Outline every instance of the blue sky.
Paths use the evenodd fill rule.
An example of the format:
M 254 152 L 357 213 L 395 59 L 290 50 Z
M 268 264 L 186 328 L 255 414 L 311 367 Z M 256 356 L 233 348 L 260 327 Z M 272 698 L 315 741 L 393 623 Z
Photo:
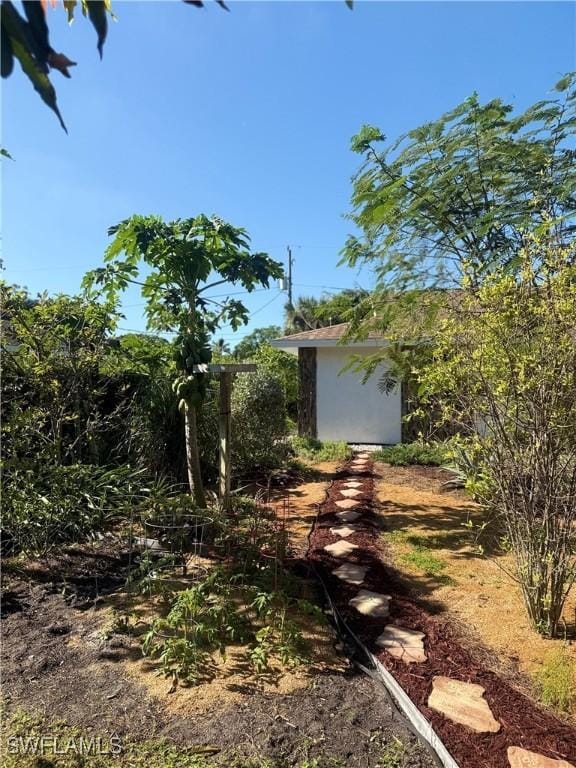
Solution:
M 230 14 L 211 4 L 204 11 L 176 2 L 114 2 L 118 23 L 112 23 L 102 62 L 98 59 L 93 28 L 81 16 L 69 29 L 61 5 L 50 13 L 53 47 L 78 62 L 70 81 L 52 73 L 69 136 L 18 71 L 3 84 L 3 144 L 16 160 L 3 162 L 3 254 L 6 280 L 27 286 L 32 291 L 77 292 L 84 272 L 100 264 L 107 241 L 107 227 L 133 213 L 158 213 L 168 218 L 215 213 L 250 232 L 254 247 L 284 261 L 288 243 L 294 248 L 294 296 L 358 284 L 370 288 L 372 275 L 336 266 L 340 249 L 352 227 L 343 216 L 349 209 L 350 179 L 360 160 L 349 150 L 350 138 L 364 122 L 377 125 L 390 138 L 436 117 L 476 90 L 483 101 L 498 96 L 522 109 L 543 97 L 562 74 L 576 67 L 576 6 L 568 2 L 357 2 L 352 13 L 342 0 L 319 2 L 230 2 Z M 258 326 L 281 323 L 285 297 L 276 287 L 245 297 L 252 321 L 235 338 Z M 124 328 L 143 329 L 142 302 L 136 292 L 126 296 Z M 233 342 L 232 331 L 225 329 L 221 335 Z

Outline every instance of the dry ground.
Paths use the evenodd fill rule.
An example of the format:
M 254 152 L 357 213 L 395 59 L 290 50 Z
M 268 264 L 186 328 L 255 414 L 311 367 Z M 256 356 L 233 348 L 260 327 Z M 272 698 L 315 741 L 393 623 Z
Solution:
M 392 467 L 383 463 L 377 463 L 377 492 L 384 528 L 384 538 L 399 577 L 413 593 L 422 598 L 434 612 L 444 612 L 458 621 L 462 631 L 494 652 L 494 660 L 501 672 L 513 674 L 515 670 L 533 678 L 554 649 L 567 646 L 563 639 L 544 639 L 533 630 L 527 618 L 518 584 L 502 568 L 512 569 L 511 556 L 483 556 L 479 554 L 470 530 L 464 526 L 468 518 L 477 524 L 482 518 L 481 510 L 461 491 L 444 490 L 441 486 L 448 476 L 443 470 L 423 467 Z M 573 589 L 564 612 L 568 635 L 573 637 L 576 608 L 576 589 Z M 576 642 L 568 640 L 567 648 L 576 663 Z

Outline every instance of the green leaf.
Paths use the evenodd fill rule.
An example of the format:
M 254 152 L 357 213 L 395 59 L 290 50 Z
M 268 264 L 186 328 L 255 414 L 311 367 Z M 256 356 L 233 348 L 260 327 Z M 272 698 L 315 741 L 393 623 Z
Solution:
M 97 32 L 98 38 L 97 46 L 101 59 L 103 54 L 103 46 L 107 35 L 108 25 L 106 12 L 108 3 L 103 0 L 90 0 L 87 4 L 87 10 L 89 18 Z
M 12 156 L 11 155 L 6 149 L 2 148 L 0 148 L 0 157 L 4 157 L 13 160 Z
M 74 21 L 74 16 L 75 8 L 77 4 L 77 0 L 63 0 L 63 4 L 67 14 L 68 19 L 68 23 L 70 24 Z
M 34 58 L 30 49 L 20 33 L 17 22 L 12 15 L 10 6 L 3 6 L 3 15 L 2 20 L 6 23 L 7 31 L 10 37 L 14 57 L 19 61 L 23 71 L 30 80 L 42 99 L 54 112 L 57 116 L 63 129 L 68 132 L 57 105 L 56 92 L 49 78 Z

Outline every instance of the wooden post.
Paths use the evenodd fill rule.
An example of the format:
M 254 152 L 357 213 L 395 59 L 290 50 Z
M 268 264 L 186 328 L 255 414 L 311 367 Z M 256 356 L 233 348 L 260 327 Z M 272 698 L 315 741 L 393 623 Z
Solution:
M 231 407 L 232 373 L 225 372 L 220 374 L 220 399 L 219 426 L 219 495 L 225 509 L 229 508 L 231 482 Z
M 299 436 L 317 438 L 317 356 L 315 347 L 300 347 L 298 351 L 299 375 L 298 431 Z

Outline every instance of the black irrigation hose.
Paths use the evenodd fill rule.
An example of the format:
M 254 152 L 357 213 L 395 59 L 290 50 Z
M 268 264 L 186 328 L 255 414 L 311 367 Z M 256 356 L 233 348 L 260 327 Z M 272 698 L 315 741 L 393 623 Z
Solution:
M 369 653 L 367 649 L 339 613 L 331 597 L 324 579 L 314 563 L 310 562 L 313 573 L 321 585 L 333 619 L 335 627 L 343 642 L 345 648 L 354 650 L 346 652 L 350 661 L 361 671 L 373 680 L 384 693 L 393 711 L 406 728 L 424 748 L 439 768 L 444 768 L 442 761 L 432 746 L 415 727 L 402 710 L 375 670 Z M 313 525 L 307 535 L 308 553 L 311 547 L 311 538 L 317 524 L 321 508 L 328 500 L 330 491 L 335 483 L 333 478 L 325 490 L 325 497 L 323 501 L 315 504 L 317 511 Z M 362 664 L 357 657 L 359 651 L 372 667 Z

